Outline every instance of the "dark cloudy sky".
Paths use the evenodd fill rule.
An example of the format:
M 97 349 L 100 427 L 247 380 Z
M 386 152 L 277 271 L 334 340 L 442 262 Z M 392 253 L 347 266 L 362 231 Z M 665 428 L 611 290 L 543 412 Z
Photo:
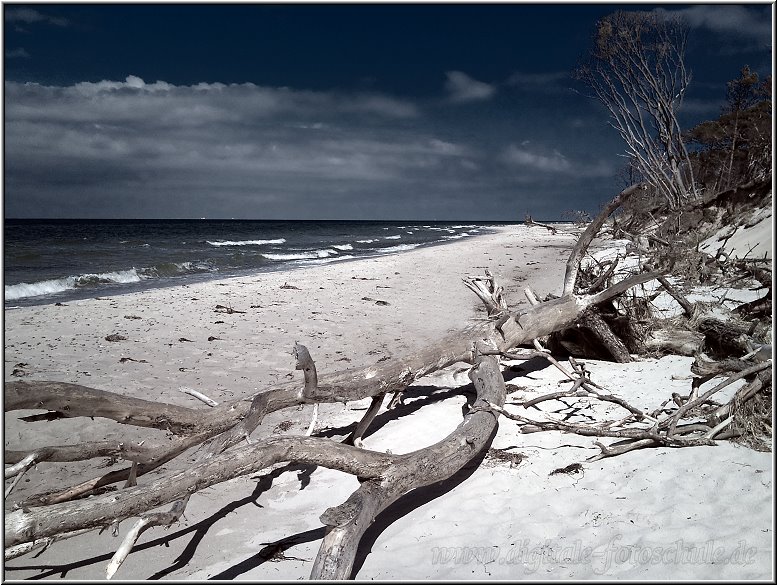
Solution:
M 763 77 L 771 72 L 772 7 L 770 3 L 732 5 L 542 4 L 365 4 L 300 5 L 4 4 L 4 200 L 6 217 L 48 217 L 326 219 L 522 220 L 527 211 L 536 218 L 557 219 L 565 209 L 595 210 L 624 186 L 617 176 L 624 148 L 599 105 L 579 92 L 568 76 L 585 50 L 597 19 L 618 9 L 681 12 L 691 26 L 687 62 L 694 79 L 680 119 L 685 126 L 717 116 L 725 94 L 725 85 L 747 63 Z

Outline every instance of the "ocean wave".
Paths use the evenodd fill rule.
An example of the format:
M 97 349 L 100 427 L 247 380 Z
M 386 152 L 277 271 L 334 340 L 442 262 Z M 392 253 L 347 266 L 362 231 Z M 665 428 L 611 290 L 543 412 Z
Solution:
M 255 245 L 278 244 L 282 244 L 286 242 L 286 239 L 282 238 L 277 238 L 279 239 L 263 240 L 224 241 L 207 241 L 208 244 L 214 246 L 242 246 Z
M 356 257 L 352 255 L 342 255 L 342 256 L 323 258 L 311 259 L 307 259 L 299 262 L 306 264 L 324 264 L 336 261 L 352 259 Z
M 411 250 L 422 245 L 419 243 L 412 244 L 402 244 L 380 249 L 376 251 L 383 253 L 390 253 Z
M 264 258 L 272 260 L 302 260 L 328 258 L 330 256 L 338 254 L 337 250 L 331 249 L 322 249 L 318 250 L 315 250 L 303 252 L 291 253 L 267 253 L 261 254 Z
M 141 278 L 145 279 L 150 278 L 161 278 L 177 276 L 199 272 L 218 272 L 218 269 L 206 262 L 196 262 L 189 261 L 177 263 L 170 262 L 158 264 L 152 267 L 138 269 L 137 272 Z
M 5 285 L 4 290 L 6 300 L 15 300 L 63 292 L 67 290 L 104 284 L 113 284 L 139 282 L 142 278 L 133 267 L 129 270 L 106 273 L 71 276 L 32 283 L 21 283 L 13 285 Z
M 353 250 L 353 246 L 350 244 L 344 244 L 342 245 L 333 245 L 332 247 L 338 250 L 345 251 L 349 250 Z
M 391 235 L 393 236 L 387 236 L 383 238 L 385 239 L 399 239 L 403 236 L 399 235 Z
M 467 232 L 461 232 L 463 233 L 453 235 L 443 236 L 444 239 L 448 240 L 459 239 L 465 237 L 467 237 L 473 235 Z
M 366 244 L 372 243 L 378 241 L 377 239 L 368 239 L 364 240 L 358 240 L 356 241 L 357 243 Z

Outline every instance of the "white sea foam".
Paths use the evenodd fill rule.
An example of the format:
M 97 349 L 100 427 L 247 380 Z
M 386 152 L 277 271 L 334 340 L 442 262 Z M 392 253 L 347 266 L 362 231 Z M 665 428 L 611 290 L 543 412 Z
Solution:
M 391 235 L 393 236 L 387 236 L 383 238 L 385 239 L 400 239 L 401 237 L 401 235 Z
M 287 241 L 283 238 L 277 238 L 279 239 L 263 240 L 255 240 L 233 241 L 207 241 L 208 244 L 214 246 L 241 246 L 256 245 L 277 244 L 281 244 Z
M 461 232 L 463 233 L 453 235 L 443 236 L 446 240 L 460 239 L 461 238 L 470 236 L 473 235 L 467 232 Z
M 6 300 L 15 300 L 57 293 L 93 284 L 108 283 L 126 283 L 139 282 L 142 278 L 134 268 L 129 270 L 115 272 L 72 276 L 32 283 L 21 283 L 13 285 L 5 285 L 4 290 Z
M 381 249 L 376 251 L 382 253 L 390 253 L 411 250 L 416 248 L 420 246 L 420 243 L 416 243 L 412 244 L 402 244 Z
M 350 244 L 345 244 L 341 245 L 333 245 L 333 248 L 344 251 L 349 250 L 353 250 L 353 246 Z
M 307 264 L 323 264 L 331 262 L 349 259 L 356 258 L 352 255 L 343 255 L 341 256 L 324 258 L 312 259 L 301 261 Z
M 372 243 L 378 241 L 377 239 L 368 239 L 364 240 L 358 240 L 355 242 L 359 243 L 366 244 Z
M 335 249 L 321 249 L 319 250 L 291 253 L 265 253 L 261 255 L 266 259 L 283 261 L 284 260 L 302 260 L 326 258 L 339 254 Z
M 318 258 L 326 258 L 333 255 L 337 255 L 339 251 L 332 249 L 323 249 L 319 250 L 314 251 L 316 254 Z
M 266 259 L 282 261 L 287 260 L 298 260 L 315 258 L 318 257 L 314 254 L 308 253 L 280 253 L 276 254 L 270 253 L 266 253 L 261 255 Z

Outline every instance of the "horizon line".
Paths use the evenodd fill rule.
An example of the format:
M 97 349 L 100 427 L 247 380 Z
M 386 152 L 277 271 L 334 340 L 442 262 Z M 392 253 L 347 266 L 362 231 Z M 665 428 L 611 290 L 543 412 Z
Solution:
M 120 217 L 4 217 L 2 221 L 282 221 L 286 222 L 299 221 L 333 221 L 400 222 L 459 222 L 480 223 L 484 222 L 507 223 L 525 223 L 520 219 L 511 220 L 499 219 L 475 219 L 469 218 L 435 219 L 428 218 L 422 219 L 397 218 L 385 219 L 345 218 L 326 218 L 316 219 L 294 218 L 242 218 L 194 217 L 183 218 L 179 217 L 132 218 Z M 565 221 L 561 219 L 542 219 L 539 221 Z

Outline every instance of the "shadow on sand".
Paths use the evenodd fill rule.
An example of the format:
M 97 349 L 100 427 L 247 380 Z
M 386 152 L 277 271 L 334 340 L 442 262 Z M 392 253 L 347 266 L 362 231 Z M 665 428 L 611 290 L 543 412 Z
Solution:
M 134 546 L 132 554 L 162 545 L 167 546 L 174 540 L 193 534 L 192 538 L 173 563 L 146 578 L 150 580 L 162 579 L 177 570 L 184 568 L 193 558 L 199 545 L 212 526 L 233 512 L 246 505 L 262 507 L 257 501 L 260 495 L 270 489 L 274 481 L 284 473 L 297 471 L 301 489 L 305 489 L 316 466 L 290 463 L 263 474 L 251 477 L 258 479 L 256 486 L 249 496 L 231 502 L 207 518 L 195 524 L 172 533 Z M 352 573 L 354 577 L 361 568 L 374 543 L 387 527 L 416 509 L 450 491 L 470 477 L 483 461 L 493 438 L 493 434 L 483 450 L 458 472 L 445 480 L 413 490 L 403 496 L 379 515 L 361 539 Z M 462 414 L 466 414 L 475 396 L 473 384 L 443 389 L 437 386 L 411 386 L 404 392 L 402 401 L 389 411 L 377 415 L 364 436 L 372 435 L 390 422 L 413 413 L 426 406 L 463 394 L 467 400 L 462 407 Z M 218 580 L 233 579 L 269 561 L 294 560 L 282 553 L 297 544 L 323 539 L 326 530 L 323 526 L 268 543 L 254 555 L 209 578 Z M 90 565 L 106 563 L 112 558 L 112 552 L 64 564 L 30 564 L 4 567 L 7 572 L 39 570 L 38 574 L 26 578 L 31 580 L 55 577 L 65 578 L 70 571 Z M 504 372 L 506 381 L 547 367 L 548 361 L 536 358 Z M 356 422 L 343 427 L 324 429 L 313 435 L 320 437 L 333 437 L 349 435 L 355 428 Z M 332 502 L 333 507 L 340 502 Z

